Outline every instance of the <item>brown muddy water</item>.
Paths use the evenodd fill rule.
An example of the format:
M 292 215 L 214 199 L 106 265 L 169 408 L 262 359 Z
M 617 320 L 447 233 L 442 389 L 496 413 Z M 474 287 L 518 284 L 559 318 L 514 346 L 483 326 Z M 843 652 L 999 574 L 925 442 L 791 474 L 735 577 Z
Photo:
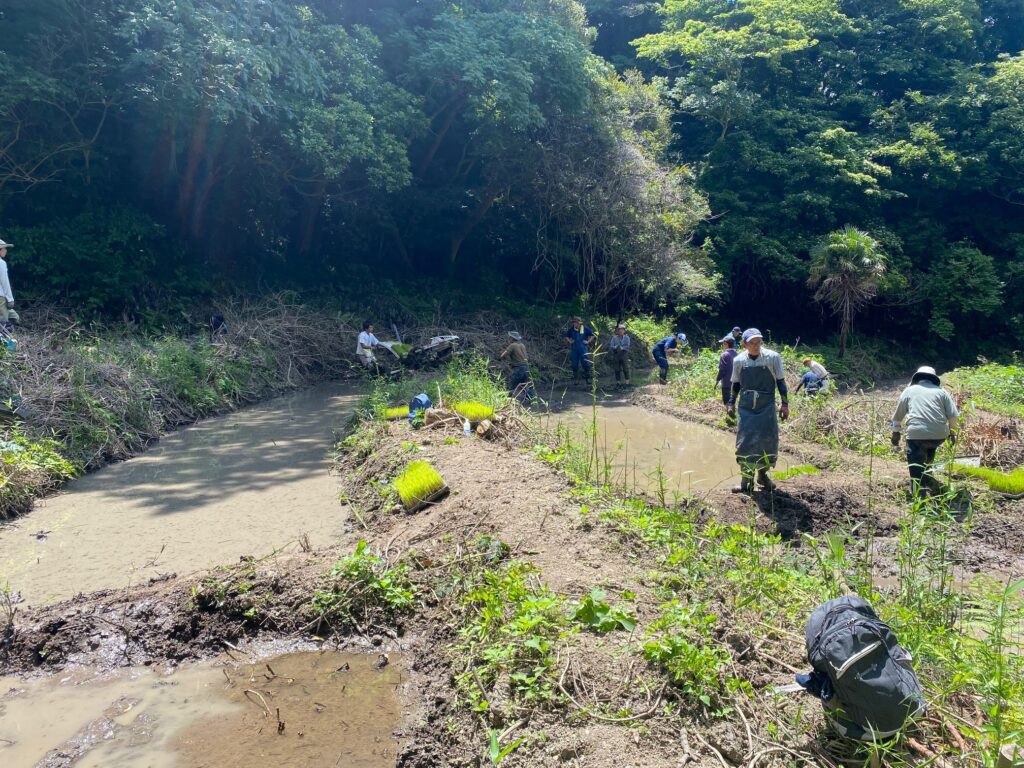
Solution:
M 662 482 L 668 494 L 701 493 L 739 483 L 738 467 L 735 458 L 735 437 L 732 433 L 653 412 L 626 402 L 614 400 L 598 400 L 596 407 L 597 453 L 611 465 L 612 482 L 628 489 L 657 491 Z M 549 426 L 563 424 L 579 436 L 590 439 L 592 422 L 595 416 L 594 405 L 574 401 L 547 417 Z M 788 467 L 785 458 L 780 456 L 778 470 Z
M 185 665 L 175 670 L 126 669 L 97 677 L 82 671 L 57 678 L 0 678 L 0 764 L 7 768 L 110 768 L 320 768 L 381 768 L 393 766 L 400 744 L 396 734 L 401 722 L 401 693 L 404 683 L 403 658 L 394 653 L 383 667 L 379 655 L 305 651 L 242 664 L 224 660 Z
M 341 535 L 344 512 L 337 499 L 337 481 L 328 474 L 333 431 L 345 422 L 357 398 L 352 387 L 325 384 L 222 417 L 210 419 L 166 437 L 141 456 L 75 480 L 61 494 L 41 501 L 31 514 L 0 526 L 0 586 L 7 584 L 32 605 L 108 588 L 122 588 L 164 574 L 185 574 L 238 560 L 241 555 L 263 556 L 276 549 L 294 548 L 302 536 L 314 547 L 330 544 Z

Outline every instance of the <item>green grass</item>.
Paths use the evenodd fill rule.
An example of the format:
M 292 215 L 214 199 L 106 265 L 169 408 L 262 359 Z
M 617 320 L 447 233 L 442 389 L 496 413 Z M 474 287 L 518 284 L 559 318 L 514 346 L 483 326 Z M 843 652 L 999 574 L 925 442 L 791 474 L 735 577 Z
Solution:
M 493 419 L 495 414 L 494 408 L 486 404 L 474 401 L 462 401 L 455 403 L 452 407 L 457 414 L 473 423 L 477 423 L 487 419 Z
M 953 463 L 950 467 L 954 475 L 977 478 L 987 483 L 990 489 L 1001 493 L 1014 494 L 1024 494 L 1024 468 L 1019 468 L 1007 473 L 995 469 L 984 467 L 974 467 Z
M 978 407 L 992 412 L 1015 417 L 1024 417 L 1024 366 L 986 363 L 979 366 L 958 368 L 945 376 L 945 382 L 951 389 L 968 397 Z
M 796 465 L 785 470 L 774 474 L 773 476 L 775 480 L 779 481 L 802 475 L 812 475 L 820 473 L 821 470 L 817 467 L 812 465 Z
M 394 481 L 394 485 L 405 508 L 411 510 L 421 503 L 446 487 L 445 481 L 441 476 L 427 461 L 413 461 Z
M 408 417 L 409 413 L 409 407 L 407 406 L 390 407 L 384 408 L 382 415 L 385 420 L 396 420 Z
M 32 440 L 15 428 L 0 434 L 0 519 L 28 511 L 34 497 L 55 488 L 78 473 L 77 468 L 60 453 L 60 444 L 52 440 Z

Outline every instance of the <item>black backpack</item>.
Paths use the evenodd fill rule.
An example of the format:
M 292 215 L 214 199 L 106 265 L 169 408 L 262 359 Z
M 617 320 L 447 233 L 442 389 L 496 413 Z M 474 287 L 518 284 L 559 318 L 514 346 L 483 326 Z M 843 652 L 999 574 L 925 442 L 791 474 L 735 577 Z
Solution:
M 806 629 L 807 656 L 822 684 L 819 694 L 828 717 L 840 733 L 851 738 L 867 741 L 886 738 L 897 733 L 907 720 L 923 712 L 925 704 L 920 684 L 913 670 L 911 655 L 901 647 L 889 626 L 880 620 L 867 601 L 855 595 L 848 595 L 830 601 L 818 607 L 809 618 Z

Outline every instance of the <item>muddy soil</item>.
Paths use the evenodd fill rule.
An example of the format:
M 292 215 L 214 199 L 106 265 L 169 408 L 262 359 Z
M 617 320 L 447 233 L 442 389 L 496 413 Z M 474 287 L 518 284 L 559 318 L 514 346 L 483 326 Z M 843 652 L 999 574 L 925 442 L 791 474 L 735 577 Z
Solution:
M 512 556 L 533 563 L 551 589 L 576 600 L 598 585 L 614 595 L 626 589 L 637 596 L 632 606 L 642 629 L 660 613 L 650 574 L 656 566 L 646 551 L 634 550 L 597 521 L 562 475 L 529 454 L 530 439 L 489 441 L 462 437 L 460 429 L 411 431 L 401 422 L 390 425 L 369 459 L 343 465 L 342 492 L 350 497 L 391 466 L 390 458 L 414 455 L 431 461 L 453 490 L 445 500 L 413 515 L 380 509 L 376 515 L 346 518 L 340 545 L 319 551 L 280 554 L 213 572 L 81 596 L 61 604 L 19 612 L 14 632 L 0 644 L 0 670 L 8 673 L 147 665 L 214 656 L 227 650 L 244 655 L 263 637 L 307 637 L 316 623 L 307 602 L 333 561 L 363 537 L 391 563 L 412 553 L 424 571 L 415 577 L 428 586 L 430 570 L 463 553 L 484 533 L 508 543 Z M 664 716 L 659 706 L 667 701 L 685 712 L 685 699 L 675 700 L 662 675 L 637 662 L 639 639 L 620 632 L 601 637 L 579 634 L 558 653 L 565 689 L 570 698 L 566 709 L 484 719 L 459 704 L 453 676 L 461 672 L 450 650 L 459 639 L 459 620 L 440 596 L 427 592 L 414 614 L 402 620 L 362 625 L 328 637 L 325 647 L 404 655 L 409 674 L 400 744 L 393 764 L 407 768 L 484 765 L 488 730 L 502 734 L 502 744 L 523 735 L 528 742 L 501 762 L 510 768 L 611 768 L 686 765 L 708 768 L 723 765 L 710 746 L 735 765 L 767 736 L 755 722 L 753 736 L 742 720 L 708 721 L 694 711 L 683 734 L 677 717 Z M 870 506 L 862 458 L 813 447 L 783 446 L 794 462 L 821 465 L 823 473 L 784 479 L 775 493 L 745 498 L 720 487 L 703 494 L 703 515 L 779 533 L 785 546 L 800 546 L 801 535 L 874 528 L 879 555 L 885 557 L 897 535 L 904 468 L 896 461 L 878 463 Z M 964 545 L 964 568 L 1024 574 L 1024 502 L 978 506 Z M 737 672 L 756 686 L 759 700 L 805 667 L 802 637 L 758 627 L 729 636 Z M 662 414 L 714 424 L 718 417 L 663 402 L 658 391 L 642 391 L 638 400 Z M 581 713 L 581 708 L 637 713 L 636 718 L 614 723 Z M 816 709 L 794 700 L 777 706 L 805 708 L 802 718 L 813 724 L 821 718 Z M 243 578 L 247 588 L 220 599 L 216 584 L 235 584 Z M 759 766 L 784 765 L 782 752 L 761 758 Z M 484 693 L 499 704 L 504 694 L 501 681 Z

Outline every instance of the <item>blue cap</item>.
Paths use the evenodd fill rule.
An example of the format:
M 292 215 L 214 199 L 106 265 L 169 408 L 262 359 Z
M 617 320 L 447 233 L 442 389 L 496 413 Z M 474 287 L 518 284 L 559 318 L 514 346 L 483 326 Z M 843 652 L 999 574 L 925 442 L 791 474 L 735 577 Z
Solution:
M 746 343 L 750 341 L 755 338 L 763 338 L 762 333 L 756 328 L 750 328 L 743 332 L 742 339 L 743 343 Z
M 688 342 L 687 341 L 687 338 L 685 334 L 685 333 L 680 332 L 676 334 L 676 338 L 680 341 L 684 343 Z

